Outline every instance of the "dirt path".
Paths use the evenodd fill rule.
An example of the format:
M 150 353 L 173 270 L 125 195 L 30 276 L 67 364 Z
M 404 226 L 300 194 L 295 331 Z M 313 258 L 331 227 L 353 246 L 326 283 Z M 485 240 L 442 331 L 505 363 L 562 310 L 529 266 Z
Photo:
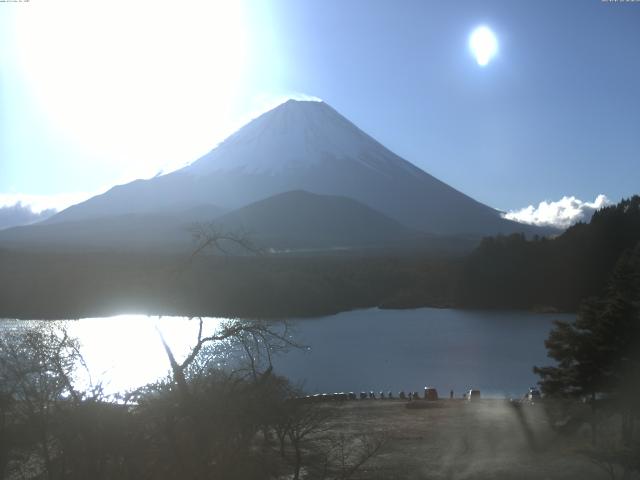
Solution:
M 550 427 L 543 408 L 539 405 L 516 408 L 501 400 L 481 400 L 473 403 L 460 400 L 443 400 L 436 402 L 418 401 L 425 408 L 411 409 L 405 407 L 405 402 L 389 400 L 365 400 L 345 403 L 338 407 L 334 430 L 347 434 L 380 434 L 386 437 L 386 443 L 380 454 L 366 465 L 359 474 L 359 478 L 388 479 L 602 479 L 609 478 L 577 450 L 588 445 L 588 431 L 568 439 L 555 433 Z

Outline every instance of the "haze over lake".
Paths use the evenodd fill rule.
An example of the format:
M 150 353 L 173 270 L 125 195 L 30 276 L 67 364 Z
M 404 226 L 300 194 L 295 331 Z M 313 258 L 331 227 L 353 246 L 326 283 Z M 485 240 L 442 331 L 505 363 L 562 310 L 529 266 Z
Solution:
M 453 389 L 458 397 L 466 388 L 480 388 L 484 394 L 492 396 L 519 395 L 536 382 L 531 366 L 549 364 L 543 344 L 554 319 L 570 319 L 573 315 L 543 314 L 512 311 L 508 312 L 421 308 L 412 310 L 387 310 L 373 309 L 359 310 L 311 319 L 294 319 L 289 321 L 295 341 L 307 348 L 293 349 L 274 358 L 275 371 L 286 376 L 310 393 L 345 391 L 377 391 L 421 390 L 427 385 L 435 386 L 443 396 Z M 81 319 L 67 322 L 69 333 L 79 339 L 94 382 L 102 379 L 108 392 L 113 393 L 137 387 L 160 378 L 168 372 L 169 365 L 157 331 L 161 331 L 178 357 L 186 355 L 197 334 L 197 322 L 183 317 L 149 317 L 138 315 L 122 315 L 115 317 Z M 214 330 L 223 319 L 209 318 L 205 320 L 205 332 Z M 35 322 L 29 321 L 2 320 L 4 328 Z

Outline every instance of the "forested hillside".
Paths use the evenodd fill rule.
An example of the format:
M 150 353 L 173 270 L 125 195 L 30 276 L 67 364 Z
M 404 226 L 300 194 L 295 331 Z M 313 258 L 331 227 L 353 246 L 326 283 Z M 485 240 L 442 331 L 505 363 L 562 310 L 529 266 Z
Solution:
M 555 239 L 537 238 L 530 240 L 519 234 L 485 238 L 480 245 L 467 259 L 460 273 L 460 283 L 458 289 L 458 304 L 470 307 L 523 308 L 556 308 L 562 310 L 575 310 L 582 299 L 601 294 L 607 280 L 617 260 L 625 250 L 633 248 L 640 240 L 640 196 L 634 196 L 615 205 L 604 208 L 595 213 L 589 224 L 576 224 Z

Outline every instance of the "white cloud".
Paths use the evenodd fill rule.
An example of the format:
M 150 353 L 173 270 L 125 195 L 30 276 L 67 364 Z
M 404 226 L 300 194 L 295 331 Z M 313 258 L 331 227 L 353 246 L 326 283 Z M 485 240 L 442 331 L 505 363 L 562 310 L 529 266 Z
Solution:
M 70 206 L 85 201 L 94 194 L 82 193 L 71 193 L 47 195 L 36 195 L 16 193 L 0 193 L 0 208 L 21 205 L 23 208 L 28 207 L 30 211 L 36 214 L 52 209 L 60 211 Z
M 27 205 L 23 205 L 20 201 L 14 205 L 10 206 L 0 206 L 0 230 L 16 226 L 27 225 L 47 219 L 56 213 L 56 210 L 52 209 L 43 210 L 36 213 Z
M 566 228 L 580 221 L 588 222 L 595 211 L 607 205 L 611 204 L 610 200 L 603 194 L 599 194 L 593 202 L 584 202 L 574 196 L 565 196 L 561 199 L 557 201 L 542 201 L 536 208 L 532 205 L 519 210 L 510 211 L 502 216 L 508 219 L 524 223 L 542 226 L 551 226 L 559 228 Z
M 0 193 L 0 230 L 11 227 L 31 224 L 48 218 L 72 205 L 82 202 L 95 195 L 94 194 L 84 193 L 70 193 L 47 195 L 38 195 L 14 193 Z

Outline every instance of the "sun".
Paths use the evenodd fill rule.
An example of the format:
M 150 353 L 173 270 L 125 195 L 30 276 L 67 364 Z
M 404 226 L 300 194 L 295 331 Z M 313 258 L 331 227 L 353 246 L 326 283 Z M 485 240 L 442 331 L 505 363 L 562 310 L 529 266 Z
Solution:
M 494 33 L 487 26 L 480 26 L 473 31 L 470 37 L 469 46 L 478 64 L 483 67 L 489 64 L 489 63 L 497 53 L 498 47 L 497 39 Z
M 152 0 L 92 2 L 80 0 L 62 0 L 53 2 L 37 2 L 19 11 L 16 20 L 16 42 L 21 70 L 33 102 L 57 132 L 84 151 L 101 154 L 115 170 L 126 171 L 134 178 L 156 173 L 158 166 L 180 159 L 184 162 L 209 149 L 218 132 L 223 130 L 246 76 L 249 34 L 245 9 L 241 2 L 209 2 L 201 0 L 187 0 L 176 2 L 157 2 Z

